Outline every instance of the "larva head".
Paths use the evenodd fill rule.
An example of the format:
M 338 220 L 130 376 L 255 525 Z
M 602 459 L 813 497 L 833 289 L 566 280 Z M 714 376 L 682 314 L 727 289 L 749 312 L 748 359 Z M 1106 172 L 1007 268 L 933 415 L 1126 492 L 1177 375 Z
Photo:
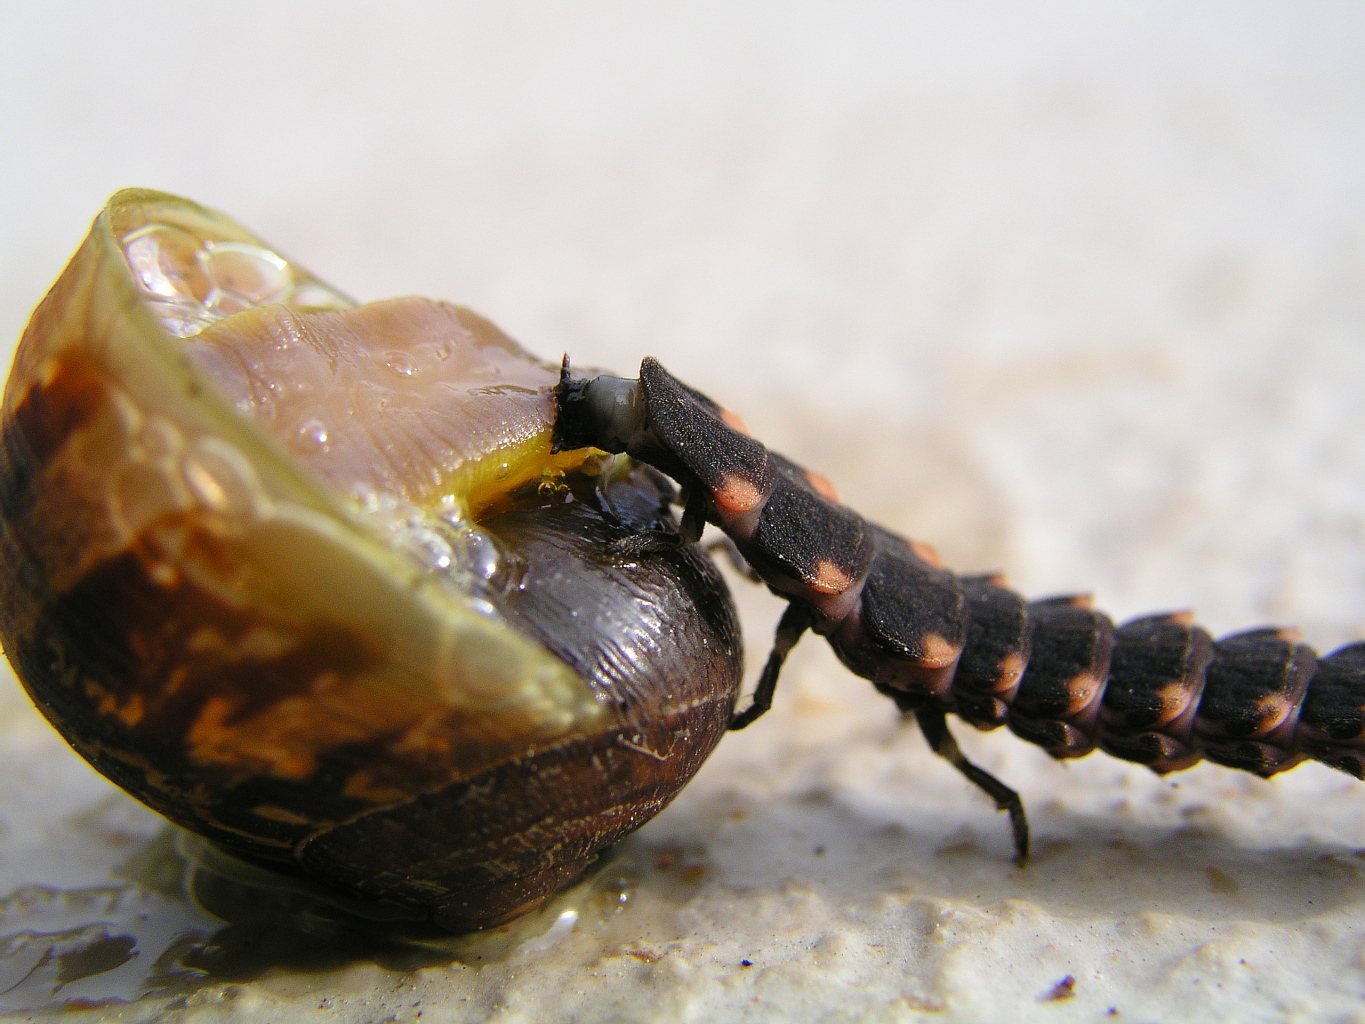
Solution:
M 556 368 L 532 357 L 469 310 L 416 298 L 355 306 L 224 217 L 164 194 L 131 190 L 116 194 L 24 333 L 4 395 L 0 485 L 0 638 L 32 698 L 74 747 L 108 777 L 177 823 L 250 860 L 309 875 L 357 896 L 407 905 L 455 927 L 477 927 L 517 913 L 576 876 L 598 851 L 654 814 L 691 775 L 721 735 L 736 689 L 740 651 L 729 597 L 709 564 L 684 551 L 615 564 L 600 554 L 614 536 L 655 525 L 668 513 L 651 477 L 625 463 L 549 452 Z

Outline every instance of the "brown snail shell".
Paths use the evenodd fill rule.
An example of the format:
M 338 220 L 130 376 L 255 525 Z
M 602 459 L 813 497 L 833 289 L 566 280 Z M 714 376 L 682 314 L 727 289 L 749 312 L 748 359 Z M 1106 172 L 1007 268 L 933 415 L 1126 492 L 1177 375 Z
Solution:
M 357 307 L 221 215 L 161 193 L 130 189 L 114 196 L 24 332 L 4 395 L 0 493 L 0 639 L 32 699 L 74 748 L 102 773 L 160 813 L 242 859 L 316 880 L 345 895 L 398 906 L 457 930 L 487 926 L 526 910 L 578 876 L 600 851 L 655 815 L 693 774 L 722 734 L 736 695 L 742 654 L 727 588 L 705 556 L 684 547 L 621 561 L 605 553 L 613 539 L 672 524 L 665 483 L 622 459 L 549 454 L 555 372 L 467 309 L 412 298 Z

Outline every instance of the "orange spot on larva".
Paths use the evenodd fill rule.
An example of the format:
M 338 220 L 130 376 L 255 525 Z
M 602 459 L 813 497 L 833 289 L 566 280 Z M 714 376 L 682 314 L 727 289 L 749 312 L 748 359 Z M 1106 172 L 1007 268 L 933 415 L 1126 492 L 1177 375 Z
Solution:
M 1085 672 L 1076 675 L 1067 682 L 1068 704 L 1065 716 L 1078 714 L 1088 708 L 1100 691 L 1100 682 L 1093 673 Z
M 922 560 L 935 568 L 942 568 L 942 562 L 936 550 L 931 546 L 923 542 L 911 540 L 909 545 L 914 554 Z
M 831 482 L 821 474 L 810 470 L 803 470 L 806 481 L 820 495 L 828 500 L 836 503 L 840 501 L 838 494 Z
M 1193 611 L 1189 610 L 1182 610 L 1184 611 L 1172 612 L 1166 616 L 1166 621 L 1173 624 L 1185 627 L 1193 626 L 1195 621 L 1195 615 Z
M 1015 651 L 1002 658 L 999 664 L 999 674 L 996 685 L 996 692 L 1003 692 L 1016 686 L 1026 667 L 1027 662 L 1020 652 Z
M 735 413 L 722 407 L 719 411 L 720 417 L 724 423 L 734 430 L 748 436 L 750 432 L 742 418 Z
M 1156 727 L 1167 725 L 1184 711 L 1191 695 L 1190 690 L 1182 680 L 1174 680 L 1157 689 L 1156 696 L 1160 706 L 1159 718 L 1152 726 Z
M 1261 718 L 1257 735 L 1264 735 L 1282 723 L 1288 716 L 1292 708 L 1291 703 L 1281 694 L 1271 694 L 1257 702 Z
M 832 562 L 827 560 L 822 560 L 816 564 L 815 578 L 809 583 L 813 588 L 824 593 L 837 594 L 844 592 L 852 582 L 848 573 Z
M 935 633 L 924 633 L 920 639 L 920 646 L 922 650 L 920 664 L 926 667 L 935 668 L 947 667 L 957 660 L 961 652 L 961 647 L 952 643 L 942 636 Z
M 723 509 L 733 512 L 746 512 L 757 506 L 762 496 L 759 490 L 752 482 L 735 475 L 727 475 L 714 493 L 715 500 Z

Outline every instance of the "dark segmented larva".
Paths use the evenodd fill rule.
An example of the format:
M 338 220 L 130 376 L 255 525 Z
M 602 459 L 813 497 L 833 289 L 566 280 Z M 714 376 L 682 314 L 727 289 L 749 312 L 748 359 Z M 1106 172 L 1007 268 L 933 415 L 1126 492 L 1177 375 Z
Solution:
M 1147 615 L 1117 627 L 1084 596 L 1027 602 L 991 575 L 959 577 L 942 568 L 932 550 L 873 524 L 839 502 L 829 483 L 750 438 L 738 419 L 647 357 L 636 380 L 606 376 L 574 381 L 565 364 L 558 390 L 557 450 L 591 447 L 628 454 L 674 477 L 684 491 L 683 541 L 698 540 L 705 520 L 721 527 L 763 583 L 789 603 L 751 704 L 732 718 L 730 729 L 745 728 L 769 708 L 783 660 L 807 628 L 826 637 L 842 662 L 917 719 L 931 747 L 1011 813 L 1018 862 L 1028 857 L 1028 827 L 1019 796 L 962 756 L 946 725 L 948 712 L 986 731 L 1003 725 L 1058 759 L 1084 756 L 1096 748 L 1163 773 L 1188 768 L 1203 758 L 1269 778 L 1310 758 L 1365 779 L 1365 643 L 1354 643 L 1322 658 L 1292 630 L 1262 627 L 1215 640 L 1186 613 Z M 672 535 L 649 534 L 621 546 L 623 555 L 678 541 Z

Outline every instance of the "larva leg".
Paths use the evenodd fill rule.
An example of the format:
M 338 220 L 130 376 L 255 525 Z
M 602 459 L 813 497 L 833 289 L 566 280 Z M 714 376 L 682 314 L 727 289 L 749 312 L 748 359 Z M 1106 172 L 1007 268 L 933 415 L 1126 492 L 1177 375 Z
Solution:
M 749 706 L 742 711 L 734 714 L 728 727 L 731 731 L 745 728 L 767 711 L 771 706 L 779 674 L 788 655 L 812 622 L 812 616 L 808 609 L 802 605 L 790 603 L 780 619 L 776 632 L 773 647 L 766 663 Z
M 709 496 L 705 490 L 695 486 L 688 491 L 679 525 L 679 536 L 685 544 L 698 543 L 705 528 Z
M 1011 822 L 1015 851 L 1014 862 L 1023 867 L 1029 855 L 1029 828 L 1024 808 L 1018 793 L 984 770 L 970 762 L 962 753 L 947 724 L 944 712 L 940 708 L 926 707 L 915 713 L 923 735 L 933 751 L 950 763 L 969 780 L 993 799 L 998 810 L 1007 811 Z
M 677 533 L 656 529 L 647 529 L 627 536 L 613 542 L 606 549 L 612 557 L 626 560 L 681 547 L 684 543 Z
M 732 539 L 722 534 L 719 538 L 706 544 L 704 549 L 713 556 L 720 555 L 726 558 L 732 569 L 738 574 L 754 584 L 763 584 L 763 579 L 745 559 Z

